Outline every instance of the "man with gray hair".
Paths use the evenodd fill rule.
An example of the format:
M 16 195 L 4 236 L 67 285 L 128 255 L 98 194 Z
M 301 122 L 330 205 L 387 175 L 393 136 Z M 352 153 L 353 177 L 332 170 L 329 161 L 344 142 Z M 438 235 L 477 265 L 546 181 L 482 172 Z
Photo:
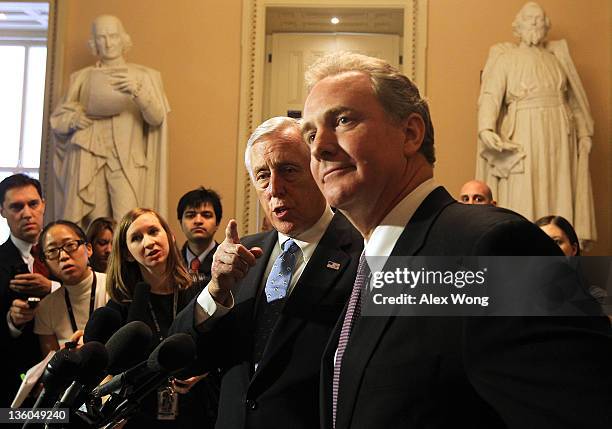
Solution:
M 55 204 L 54 217 L 70 220 L 85 226 L 98 217 L 111 217 L 117 220 L 134 207 L 148 207 L 165 210 L 165 176 L 166 116 L 169 111 L 159 72 L 144 66 L 125 62 L 124 53 L 133 45 L 118 17 L 103 15 L 97 17 L 92 24 L 92 37 L 89 43 L 93 53 L 100 59 L 95 65 L 79 70 L 72 74 L 69 88 L 64 100 L 53 112 L 50 121 L 55 138 L 55 158 L 54 162 L 55 194 L 52 198 Z
M 446 256 L 446 261 L 464 256 L 515 255 L 562 255 L 554 243 L 534 225 L 512 212 L 492 206 L 484 209 L 458 203 L 444 188 L 435 184 L 433 177 L 433 128 L 428 108 L 414 83 L 385 61 L 357 54 L 339 53 L 320 58 L 305 75 L 309 90 L 304 109 L 303 135 L 311 149 L 311 171 L 327 202 L 343 213 L 360 232 L 366 242 L 351 296 L 323 354 L 321 381 L 322 429 L 421 428 L 505 428 L 612 427 L 612 376 L 609 368 L 612 352 L 608 321 L 603 318 L 493 317 L 444 317 L 434 310 L 419 317 L 398 316 L 404 309 L 391 305 L 381 316 L 382 306 L 372 311 L 379 293 L 364 293 L 371 272 L 364 256 L 378 257 L 371 263 L 383 266 L 370 269 L 386 275 L 408 267 L 400 264 L 413 256 Z M 417 283 L 413 294 L 434 291 Z
M 214 255 L 211 281 L 195 302 L 177 316 L 173 331 L 186 331 L 197 337 L 202 348 L 204 369 L 220 367 L 223 373 L 217 427 L 232 429 L 256 428 L 267 429 L 311 429 L 319 426 L 319 374 L 321 356 L 332 329 L 347 299 L 354 279 L 363 240 L 342 214 L 334 214 L 317 187 L 310 171 L 310 155 L 308 147 L 302 140 L 298 121 L 292 118 L 278 117 L 267 120 L 255 130 L 248 141 L 245 153 L 245 163 L 262 207 L 274 230 L 239 239 L 236 220 L 230 220 L 226 229 L 226 237 Z

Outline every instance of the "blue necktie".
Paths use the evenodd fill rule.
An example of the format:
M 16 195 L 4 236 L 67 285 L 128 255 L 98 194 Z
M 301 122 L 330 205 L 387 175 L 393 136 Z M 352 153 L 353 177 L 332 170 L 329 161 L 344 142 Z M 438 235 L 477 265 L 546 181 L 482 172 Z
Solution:
M 265 294 L 267 302 L 269 303 L 285 297 L 291 281 L 291 279 L 295 265 L 296 258 L 295 254 L 299 249 L 299 247 L 291 238 L 284 243 L 282 245 L 283 252 L 278 256 L 274 263 L 271 271 L 268 277 L 265 288 Z

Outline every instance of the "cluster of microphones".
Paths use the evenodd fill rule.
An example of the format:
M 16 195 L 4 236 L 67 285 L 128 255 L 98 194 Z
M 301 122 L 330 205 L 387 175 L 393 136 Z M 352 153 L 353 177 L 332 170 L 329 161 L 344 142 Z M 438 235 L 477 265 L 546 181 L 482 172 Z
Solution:
M 169 378 L 190 365 L 195 360 L 196 346 L 190 335 L 179 333 L 167 337 L 150 353 L 153 335 L 149 326 L 140 321 L 133 321 L 121 326 L 121 317 L 117 311 L 107 307 L 101 307 L 94 312 L 86 325 L 83 338 L 84 344 L 78 348 L 65 348 L 55 353 L 48 363 L 41 378 L 43 389 L 35 404 L 34 409 L 70 409 L 70 423 L 47 426 L 94 427 L 112 427 L 137 411 L 144 398 L 168 382 Z M 39 426 L 27 421 L 22 428 Z M 109 375 L 113 377 L 108 382 L 101 384 Z

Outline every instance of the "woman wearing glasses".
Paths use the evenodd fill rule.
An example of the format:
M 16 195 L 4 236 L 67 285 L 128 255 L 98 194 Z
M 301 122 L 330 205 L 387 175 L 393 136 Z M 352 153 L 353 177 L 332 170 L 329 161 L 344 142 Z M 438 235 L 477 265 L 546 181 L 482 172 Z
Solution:
M 41 255 L 53 276 L 61 282 L 62 286 L 42 300 L 36 313 L 34 332 L 38 334 L 43 355 L 52 350 L 57 350 L 84 328 L 92 312 L 97 308 L 105 305 L 108 300 L 105 288 L 106 274 L 94 272 L 88 265 L 88 260 L 92 252 L 91 245 L 87 243 L 85 234 L 79 226 L 70 221 L 60 220 L 49 224 L 41 232 L 39 239 L 39 245 L 42 251 Z

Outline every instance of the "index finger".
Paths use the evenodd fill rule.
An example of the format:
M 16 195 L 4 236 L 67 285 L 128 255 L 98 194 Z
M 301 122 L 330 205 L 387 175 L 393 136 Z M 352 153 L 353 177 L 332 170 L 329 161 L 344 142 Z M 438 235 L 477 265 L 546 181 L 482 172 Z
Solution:
M 15 275 L 13 279 L 19 280 L 23 280 L 28 281 L 33 280 L 36 278 L 36 274 L 34 273 L 21 273 L 23 274 L 19 274 Z
M 241 242 L 240 241 L 237 228 L 237 224 L 236 220 L 232 219 L 228 222 L 228 224 L 225 231 L 225 236 L 226 240 L 234 244 L 238 244 Z

